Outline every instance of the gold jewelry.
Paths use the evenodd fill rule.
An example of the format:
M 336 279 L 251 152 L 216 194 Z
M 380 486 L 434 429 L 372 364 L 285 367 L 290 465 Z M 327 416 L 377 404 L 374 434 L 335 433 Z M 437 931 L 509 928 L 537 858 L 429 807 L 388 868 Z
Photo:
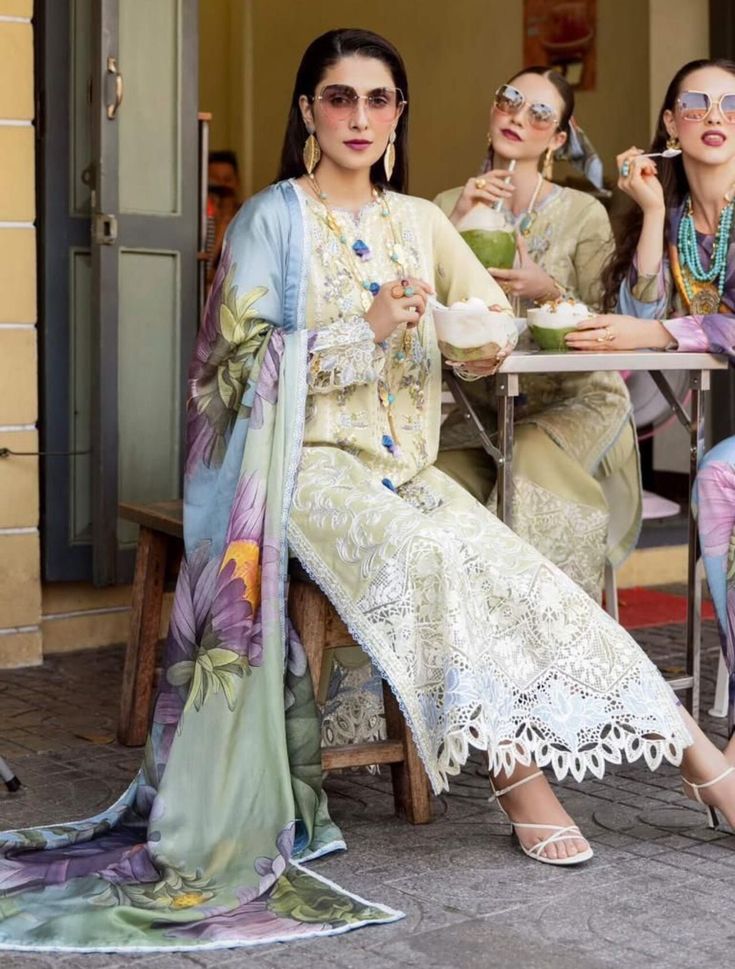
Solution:
M 404 295 L 404 289 L 401 285 L 396 285 L 391 288 L 391 296 L 395 299 L 401 299 Z
M 487 183 L 486 179 L 482 177 L 475 179 L 475 187 L 478 189 L 483 189 Z
M 390 182 L 395 166 L 395 144 L 396 136 L 395 131 L 392 131 L 390 135 L 383 159 L 384 170 L 387 182 Z
M 666 148 L 670 150 L 679 150 L 681 146 L 678 137 L 674 135 L 670 135 L 666 143 Z
M 546 151 L 542 165 L 541 175 L 544 179 L 551 180 L 553 175 L 554 159 L 554 150 L 550 145 Z
M 305 142 L 302 155 L 305 168 L 308 175 L 311 176 L 321 157 L 321 150 L 314 132 L 310 132 Z
M 607 342 L 611 342 L 615 339 L 615 335 L 608 329 L 610 328 L 606 326 L 605 328 L 606 332 L 606 336 L 605 338 Z

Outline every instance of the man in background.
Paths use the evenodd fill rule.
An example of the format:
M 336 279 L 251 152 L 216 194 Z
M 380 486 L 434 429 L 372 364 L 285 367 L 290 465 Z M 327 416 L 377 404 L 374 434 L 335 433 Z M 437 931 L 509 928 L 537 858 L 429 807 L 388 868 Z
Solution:
M 208 158 L 208 195 L 207 208 L 208 226 L 206 243 L 207 261 L 207 280 L 209 285 L 215 273 L 220 257 L 225 231 L 241 206 L 238 160 L 235 151 L 224 149 L 210 152 Z

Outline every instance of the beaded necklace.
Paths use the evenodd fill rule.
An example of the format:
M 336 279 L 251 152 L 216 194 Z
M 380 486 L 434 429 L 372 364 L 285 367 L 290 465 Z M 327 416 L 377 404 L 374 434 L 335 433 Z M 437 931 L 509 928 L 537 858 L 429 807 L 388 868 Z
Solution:
M 697 303 L 697 294 L 691 282 L 692 278 L 698 282 L 711 284 L 717 279 L 717 296 L 722 297 L 727 271 L 727 262 L 735 203 L 729 200 L 721 212 L 713 244 L 709 270 L 702 268 L 692 210 L 691 196 L 687 195 L 684 211 L 678 230 L 677 246 L 684 287 L 690 304 Z
M 364 241 L 358 238 L 350 245 L 346 233 L 329 205 L 328 196 L 321 189 L 315 176 L 312 172 L 309 176 L 314 193 L 324 208 L 324 221 L 331 232 L 337 237 L 346 253 L 345 266 L 360 287 L 360 298 L 362 307 L 365 311 L 370 308 L 373 299 L 380 289 L 380 283 L 367 277 L 362 271 L 362 265 L 370 260 L 372 254 L 370 249 Z M 379 193 L 373 186 L 372 197 L 375 202 L 381 201 L 381 215 L 390 227 L 391 237 L 386 244 L 391 261 L 395 264 L 398 275 L 405 275 L 401 244 L 394 224 L 385 192 Z
M 380 288 L 380 283 L 370 279 L 357 269 L 371 258 L 372 253 L 366 243 L 358 238 L 350 245 L 347 235 L 330 206 L 327 194 L 323 192 L 314 174 L 310 172 L 309 177 L 312 190 L 324 209 L 324 221 L 328 229 L 335 235 L 342 245 L 345 256 L 342 263 L 360 287 L 360 298 L 363 310 L 368 310 Z M 379 193 L 374 186 L 372 192 L 373 200 L 381 203 L 381 215 L 390 228 L 391 237 L 385 245 L 399 277 L 404 277 L 406 273 L 402 248 L 385 191 Z M 381 376 L 378 382 L 378 394 L 381 405 L 386 413 L 390 433 L 382 436 L 382 445 L 394 457 L 400 457 L 400 449 L 393 410 L 395 392 L 388 380 Z M 402 363 L 413 350 L 413 330 L 407 327 L 404 333 L 402 349 L 396 350 L 393 355 L 396 362 Z M 388 340 L 381 342 L 380 346 L 387 351 Z

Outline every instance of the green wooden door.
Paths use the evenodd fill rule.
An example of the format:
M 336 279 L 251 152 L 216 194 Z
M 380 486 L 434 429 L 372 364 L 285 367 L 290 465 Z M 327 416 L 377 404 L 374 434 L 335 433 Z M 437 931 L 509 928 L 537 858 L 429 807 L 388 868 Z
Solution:
M 39 109 L 38 138 L 39 173 L 40 311 L 44 450 L 55 452 L 44 461 L 43 554 L 45 580 L 93 580 L 101 585 L 130 577 L 135 532 L 117 519 L 117 502 L 162 500 L 179 496 L 186 367 L 196 327 L 197 151 L 197 0 L 40 0 L 36 8 Z
M 135 528 L 117 519 L 117 502 L 149 502 L 179 497 L 180 491 L 186 368 L 196 327 L 197 171 L 197 89 L 196 0 L 93 0 L 92 149 L 95 177 L 91 197 L 92 220 L 91 279 L 93 377 L 91 389 L 91 504 L 94 582 L 102 585 L 126 578 Z

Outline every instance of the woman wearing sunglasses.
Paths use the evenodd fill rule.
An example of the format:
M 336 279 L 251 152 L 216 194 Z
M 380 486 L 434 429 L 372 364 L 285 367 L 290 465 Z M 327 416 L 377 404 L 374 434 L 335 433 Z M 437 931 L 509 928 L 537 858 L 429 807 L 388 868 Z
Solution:
M 622 223 L 617 251 L 605 274 L 605 309 L 619 308 L 620 314 L 594 317 L 566 338 L 571 348 L 582 350 L 653 348 L 689 351 L 710 350 L 735 356 L 735 241 L 732 230 L 735 206 L 735 63 L 725 60 L 697 60 L 679 69 L 667 90 L 649 152 L 633 147 L 619 156 L 619 186 L 635 203 Z M 710 588 L 717 610 L 723 648 L 731 674 L 731 724 L 735 713 L 735 452 L 735 437 L 719 444 L 706 455 L 697 482 L 700 539 Z M 728 748 L 728 758 L 735 764 L 735 739 Z M 676 156 L 652 158 L 667 150 Z
M 344 846 L 322 793 L 319 726 L 304 650 L 290 629 L 285 608 L 289 548 L 319 584 L 396 692 L 435 790 L 444 789 L 475 746 L 489 753 L 493 785 L 527 855 L 540 862 L 571 865 L 591 857 L 591 850 L 538 768 L 548 764 L 558 776 L 603 775 L 606 762 L 643 757 L 654 768 L 666 757 L 702 779 L 721 766 L 722 756 L 680 712 L 669 689 L 637 645 L 568 578 L 434 467 L 440 420 L 440 361 L 430 317 L 420 322 L 434 285 L 443 302 L 471 295 L 502 303 L 501 291 L 434 205 L 403 195 L 408 87 L 401 56 L 387 40 L 362 30 L 340 30 L 318 37 L 305 53 L 294 88 L 278 183 L 248 201 L 230 226 L 191 367 L 185 506 L 186 555 L 177 586 L 169 641 L 144 764 L 138 779 L 113 807 L 84 822 L 5 833 L 0 837 L 0 896 L 0 947 L 136 950 L 238 946 L 332 934 L 400 915 L 350 894 L 297 864 Z
M 577 582 L 596 600 L 600 599 L 606 558 L 615 566 L 622 561 L 634 545 L 639 530 L 641 506 L 637 448 L 628 393 L 622 378 L 616 372 L 521 377 L 521 390 L 526 402 L 516 408 L 512 512 L 514 529 Z M 456 224 L 473 205 L 501 203 L 517 229 L 519 264 L 512 270 L 489 269 L 508 293 L 520 298 L 523 314 L 529 305 L 568 296 L 598 309 L 601 297 L 600 273 L 614 246 L 607 212 L 592 195 L 554 184 L 544 177 L 556 152 L 568 152 L 572 138 L 575 157 L 583 157 L 587 173 L 599 167 L 599 160 L 573 121 L 574 97 L 571 87 L 559 74 L 543 67 L 530 67 L 499 88 L 490 111 L 488 152 L 480 175 L 470 178 L 463 187 L 444 192 L 435 200 Z M 458 409 L 450 414 L 442 429 L 439 466 L 467 488 L 479 501 L 494 503 L 495 465 Z M 467 385 L 466 392 L 487 427 L 495 423 L 493 383 L 484 379 Z M 488 372 L 479 366 L 464 368 L 477 376 Z M 516 163 L 509 182 L 506 174 L 511 161 Z

